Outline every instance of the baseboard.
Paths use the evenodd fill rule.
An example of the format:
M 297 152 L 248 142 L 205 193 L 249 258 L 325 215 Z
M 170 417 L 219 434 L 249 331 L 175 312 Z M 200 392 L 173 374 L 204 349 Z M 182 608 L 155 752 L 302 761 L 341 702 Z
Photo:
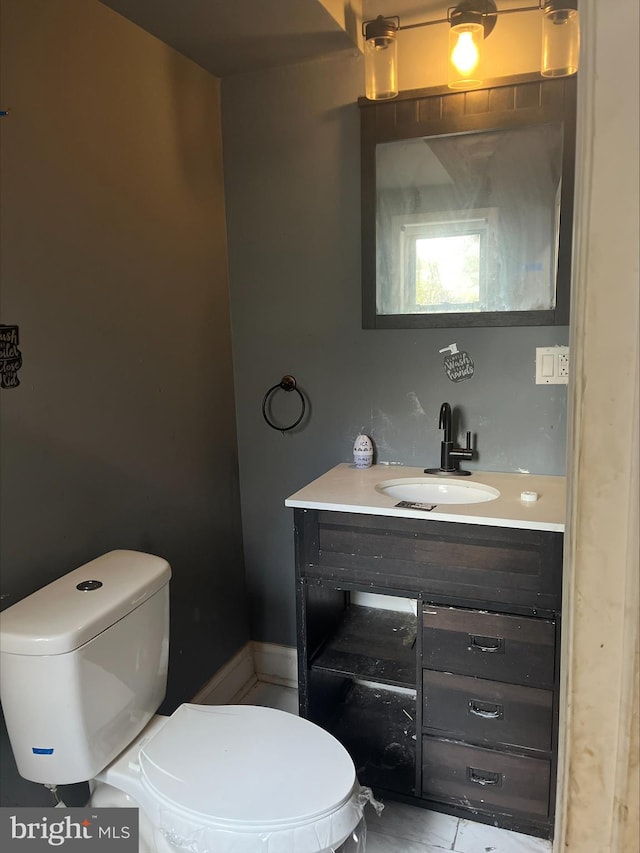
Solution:
M 195 704 L 215 705 L 232 704 L 240 700 L 257 681 L 255 670 L 252 643 L 248 642 L 228 661 L 213 676 L 198 692 L 191 701 Z
M 259 680 L 287 687 L 297 688 L 297 653 L 295 648 L 268 643 L 260 643 L 250 641 L 214 674 L 212 678 L 201 688 L 191 701 L 195 704 L 216 705 L 238 703 Z
M 255 672 L 258 680 L 293 688 L 297 688 L 298 684 L 297 661 L 297 650 L 292 647 L 268 643 L 252 642 Z

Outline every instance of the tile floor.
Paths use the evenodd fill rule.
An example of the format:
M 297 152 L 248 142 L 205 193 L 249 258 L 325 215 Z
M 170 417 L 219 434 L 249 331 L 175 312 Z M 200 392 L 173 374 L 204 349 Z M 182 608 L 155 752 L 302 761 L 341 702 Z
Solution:
M 370 807 L 366 810 L 367 834 L 366 853 L 442 853 L 447 850 L 456 853 L 550 853 L 553 845 L 548 841 L 399 803 L 388 800 L 379 818 Z M 297 714 L 297 690 L 259 681 L 243 698 L 242 703 L 274 707 Z

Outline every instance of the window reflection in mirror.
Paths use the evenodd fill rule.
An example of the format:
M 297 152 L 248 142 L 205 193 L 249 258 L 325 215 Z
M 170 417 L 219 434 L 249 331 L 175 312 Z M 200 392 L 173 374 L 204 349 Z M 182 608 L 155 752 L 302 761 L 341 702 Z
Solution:
M 387 314 L 550 310 L 555 307 L 555 298 L 562 158 L 562 126 L 558 122 L 538 126 L 481 133 L 393 141 L 376 146 L 376 188 L 377 314 Z
M 532 74 L 492 81 L 485 89 L 455 93 L 442 87 L 401 93 L 393 102 L 372 102 L 360 98 L 362 174 L 362 271 L 363 327 L 380 329 L 520 325 L 567 325 L 569 320 L 576 102 L 576 78 L 544 79 Z

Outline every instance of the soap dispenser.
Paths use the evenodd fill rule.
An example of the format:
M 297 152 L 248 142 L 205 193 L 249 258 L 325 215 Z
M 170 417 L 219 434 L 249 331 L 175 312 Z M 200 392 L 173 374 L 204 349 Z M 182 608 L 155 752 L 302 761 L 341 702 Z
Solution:
M 355 440 L 353 448 L 353 457 L 355 468 L 364 469 L 371 467 L 373 462 L 373 444 L 371 439 L 363 434 L 359 434 Z

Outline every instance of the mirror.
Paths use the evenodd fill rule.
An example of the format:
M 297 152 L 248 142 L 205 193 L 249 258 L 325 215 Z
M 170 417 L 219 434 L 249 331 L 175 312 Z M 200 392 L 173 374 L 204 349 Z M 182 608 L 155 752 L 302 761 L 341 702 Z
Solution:
M 465 93 L 408 93 L 397 102 L 381 104 L 361 103 L 363 176 L 363 326 L 367 328 L 401 328 L 560 324 L 568 323 L 575 104 L 575 80 L 542 81 L 536 77 Z

